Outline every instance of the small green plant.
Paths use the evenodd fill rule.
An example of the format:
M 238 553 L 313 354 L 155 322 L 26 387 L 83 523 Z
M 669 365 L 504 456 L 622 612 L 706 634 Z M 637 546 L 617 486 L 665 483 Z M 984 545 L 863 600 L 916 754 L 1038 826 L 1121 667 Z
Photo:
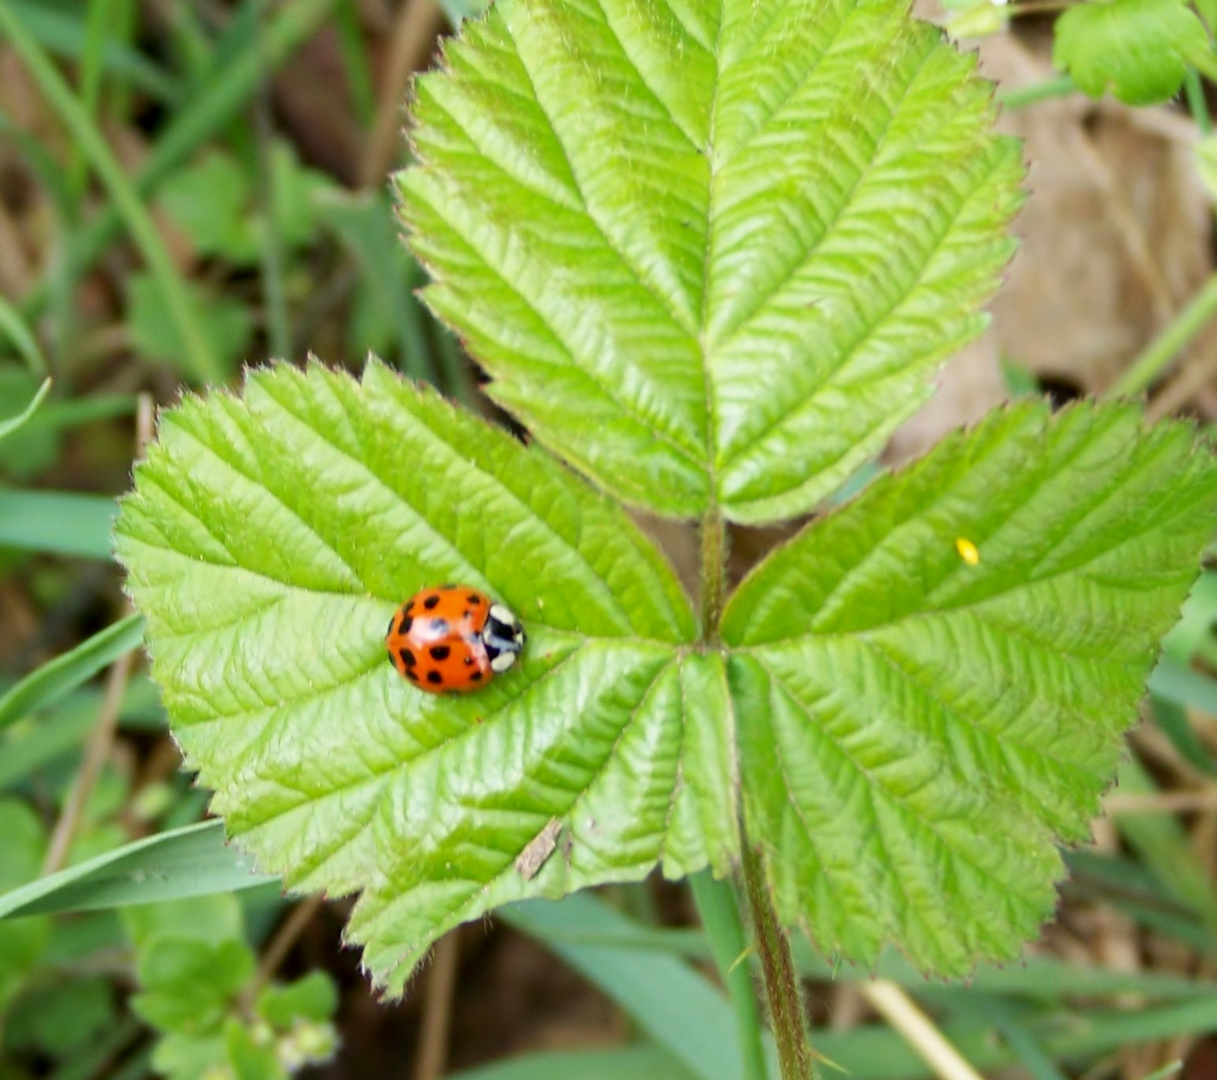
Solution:
M 844 484 L 929 395 L 936 366 L 984 326 L 977 312 L 1013 250 L 1004 229 L 1019 203 L 1020 146 L 993 134 L 991 92 L 966 59 L 890 0 L 581 6 L 566 0 L 503 0 L 446 49 L 444 69 L 417 82 L 412 134 L 417 163 L 396 178 L 412 247 L 433 273 L 425 295 L 492 376 L 487 392 L 531 430 L 529 447 L 372 361 L 359 381 L 316 365 L 252 372 L 239 396 L 219 391 L 166 412 L 115 530 L 176 736 L 235 840 L 295 889 L 360 895 L 348 931 L 376 982 L 396 994 L 437 936 L 500 905 L 648 875 L 737 874 L 751 905 L 785 1078 L 809 1074 L 785 930 L 801 926 L 823 951 L 868 964 L 892 942 L 923 972 L 963 975 L 982 958 L 1012 959 L 1052 909 L 1062 843 L 1081 841 L 1111 776 L 1160 639 L 1176 618 L 1217 518 L 1217 467 L 1186 424 L 1145 426 L 1136 403 L 1083 404 L 1054 415 L 1044 402 L 1012 404 L 807 526 L 727 595 L 728 528 L 808 515 Z M 384 655 L 384 627 L 399 602 L 422 586 L 446 580 L 473 584 L 510 603 L 530 633 L 521 668 L 466 699 L 423 696 L 398 676 Z M 702 556 L 697 606 L 621 504 L 701 523 Z
M 140 990 L 131 1003 L 135 1012 L 160 1034 L 151 1057 L 157 1073 L 172 1080 L 284 1080 L 305 1065 L 328 1060 L 336 1047 L 336 1038 L 330 1019 L 338 1001 L 335 987 L 327 975 L 315 971 L 288 985 L 264 985 L 257 970 L 255 954 L 246 941 L 241 906 L 230 894 L 126 909 L 123 920 L 136 948 L 136 967 Z

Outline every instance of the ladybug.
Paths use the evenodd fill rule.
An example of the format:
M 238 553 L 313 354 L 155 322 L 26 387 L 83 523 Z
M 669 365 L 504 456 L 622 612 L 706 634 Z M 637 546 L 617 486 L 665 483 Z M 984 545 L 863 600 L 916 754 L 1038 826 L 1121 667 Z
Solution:
M 408 600 L 391 619 L 386 636 L 386 647 L 397 671 L 420 689 L 433 693 L 474 691 L 513 666 L 526 641 L 521 621 L 506 606 L 494 602 L 473 587 L 448 584 L 423 589 Z

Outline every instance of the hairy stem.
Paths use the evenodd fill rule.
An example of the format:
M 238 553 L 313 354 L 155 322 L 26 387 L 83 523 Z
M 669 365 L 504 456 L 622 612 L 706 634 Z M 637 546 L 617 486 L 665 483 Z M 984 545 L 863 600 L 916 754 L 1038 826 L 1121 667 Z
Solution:
M 795 969 L 788 939 L 774 909 L 764 871 L 763 858 L 745 836 L 742 848 L 742 874 L 750 908 L 782 1080 L 819 1080 L 806 1030 L 803 994 Z
M 718 628 L 723 606 L 726 576 L 726 559 L 727 555 L 726 524 L 717 508 L 711 508 L 702 520 L 701 529 L 701 614 L 703 643 L 717 642 Z

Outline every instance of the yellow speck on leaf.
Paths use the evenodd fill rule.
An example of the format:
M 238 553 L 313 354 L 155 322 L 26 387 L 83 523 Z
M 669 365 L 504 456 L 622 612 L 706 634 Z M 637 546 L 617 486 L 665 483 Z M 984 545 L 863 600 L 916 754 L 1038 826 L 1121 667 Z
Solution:
M 961 559 L 970 566 L 976 566 L 980 561 L 980 553 L 975 543 L 966 538 L 960 537 L 955 540 L 955 547 Z

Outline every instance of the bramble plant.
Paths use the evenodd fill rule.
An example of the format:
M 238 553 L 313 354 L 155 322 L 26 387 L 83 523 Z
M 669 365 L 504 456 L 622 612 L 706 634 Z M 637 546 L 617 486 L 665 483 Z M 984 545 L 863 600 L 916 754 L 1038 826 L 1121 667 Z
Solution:
M 1217 466 L 1186 424 L 1144 425 L 1138 404 L 1011 405 L 808 525 L 726 594 L 727 529 L 815 512 L 930 395 L 936 367 L 984 326 L 978 311 L 1013 251 L 1005 230 L 1020 201 L 1020 145 L 993 133 L 992 91 L 965 58 L 891 0 L 725 0 L 720 4 L 502 0 L 446 47 L 444 68 L 417 81 L 411 133 L 418 161 L 395 179 L 411 246 L 433 274 L 425 295 L 492 377 L 486 391 L 533 433 L 529 446 L 370 360 L 360 381 L 316 365 L 251 372 L 241 393 L 187 399 L 165 414 L 115 530 L 176 736 L 236 842 L 295 889 L 360 895 L 348 931 L 376 983 L 395 994 L 440 934 L 507 902 L 663 873 L 737 875 L 752 906 L 784 1077 L 808 1075 L 784 929 L 802 927 L 822 950 L 869 964 L 891 942 L 925 972 L 960 976 L 983 958 L 1012 959 L 1052 910 L 1060 844 L 1082 841 L 1110 779 L 1160 639 L 1176 618 L 1217 517 Z M 530 638 L 519 668 L 466 698 L 424 696 L 398 676 L 384 655 L 384 627 L 398 604 L 421 586 L 449 579 L 487 590 L 522 616 Z M 696 606 L 621 504 L 701 523 L 701 587 Z

